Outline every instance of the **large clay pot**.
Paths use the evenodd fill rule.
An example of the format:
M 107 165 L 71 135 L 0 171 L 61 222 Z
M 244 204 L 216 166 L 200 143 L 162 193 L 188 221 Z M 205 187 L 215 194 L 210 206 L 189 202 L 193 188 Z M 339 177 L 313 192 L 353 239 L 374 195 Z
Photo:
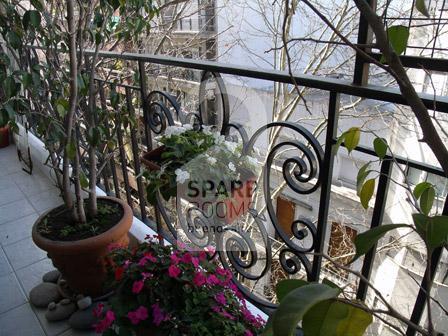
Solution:
M 3 148 L 9 146 L 10 143 L 9 138 L 9 127 L 7 126 L 3 126 L 5 127 L 0 127 L 0 148 Z
M 128 232 L 132 224 L 133 214 L 131 209 L 128 204 L 121 200 L 111 197 L 98 197 L 108 199 L 121 205 L 123 209 L 123 216 L 117 224 L 107 231 L 94 237 L 76 241 L 56 241 L 48 239 L 39 234 L 37 230 L 37 225 L 44 219 L 48 212 L 41 215 L 33 226 L 32 237 L 36 245 L 47 252 L 55 267 L 61 272 L 69 287 L 76 292 L 95 297 L 105 293 L 104 283 L 106 276 L 106 261 L 105 257 L 109 252 L 108 248 L 111 243 L 116 243 L 125 246 L 129 244 Z

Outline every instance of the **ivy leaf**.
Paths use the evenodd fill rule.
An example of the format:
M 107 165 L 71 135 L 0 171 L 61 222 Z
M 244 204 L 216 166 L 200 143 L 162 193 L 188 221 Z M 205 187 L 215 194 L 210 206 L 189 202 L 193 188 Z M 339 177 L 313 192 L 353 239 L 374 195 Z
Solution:
M 431 187 L 424 190 L 421 195 L 420 200 L 420 208 L 423 214 L 428 215 L 430 212 L 432 208 L 434 202 L 435 196 L 435 190 L 431 185 Z
M 415 5 L 417 10 L 423 15 L 428 18 L 430 17 L 425 1 L 426 0 L 416 0 L 416 4 Z
M 382 160 L 386 156 L 388 145 L 386 139 L 377 137 L 378 138 L 375 138 L 373 143 L 375 152 L 380 159 Z
M 344 139 L 344 143 L 349 153 L 354 149 L 356 148 L 356 147 L 359 143 L 360 138 L 360 134 L 361 132 L 359 127 L 351 127 L 346 133 Z
M 30 26 L 34 28 L 38 28 L 40 25 L 41 21 L 41 17 L 40 13 L 36 10 L 27 10 L 23 16 L 23 20 L 22 20 L 24 28 L 27 30 L 28 30 Z
M 406 224 L 386 224 L 388 225 L 383 225 L 376 227 L 357 235 L 355 238 L 354 243 L 356 249 L 356 253 L 354 257 L 350 263 L 352 263 L 360 257 L 365 254 L 389 231 L 402 227 L 410 227 Z
M 427 245 L 428 249 L 432 251 L 436 248 L 448 245 L 448 216 L 439 216 L 429 217 L 423 214 L 416 213 L 412 215 L 417 231 L 420 235 Z
M 276 293 L 278 301 L 281 303 L 286 295 L 290 292 L 295 289 L 309 284 L 309 282 L 303 280 L 297 279 L 285 279 L 287 280 L 280 281 L 276 286 Z
M 308 311 L 315 305 L 323 301 L 337 297 L 340 291 L 336 289 L 323 284 L 317 284 L 313 283 L 308 285 L 297 288 L 286 295 L 276 311 L 272 316 L 272 327 L 275 335 L 279 335 L 286 336 L 293 335 L 297 325 L 303 318 Z
M 405 51 L 408 43 L 409 35 L 409 28 L 405 26 L 401 25 L 396 25 L 398 26 L 393 26 L 389 27 L 387 31 L 388 35 L 389 41 L 392 47 L 397 54 L 400 55 Z
M 364 208 L 364 209 L 368 209 L 369 205 L 369 202 L 373 195 L 375 186 L 375 179 L 370 179 L 366 181 L 362 187 L 359 195 L 361 203 Z

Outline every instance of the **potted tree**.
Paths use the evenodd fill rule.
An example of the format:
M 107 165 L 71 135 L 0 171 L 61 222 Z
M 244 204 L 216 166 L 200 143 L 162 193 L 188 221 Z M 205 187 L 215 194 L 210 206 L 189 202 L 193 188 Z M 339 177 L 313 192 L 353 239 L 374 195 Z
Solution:
M 36 245 L 45 250 L 72 289 L 77 292 L 94 296 L 103 293 L 103 283 L 105 276 L 104 256 L 108 253 L 107 247 L 112 241 L 126 245 L 128 241 L 127 233 L 132 223 L 132 211 L 126 203 L 118 199 L 109 197 L 97 197 L 96 186 L 100 166 L 98 162 L 106 143 L 110 148 L 113 144 L 113 132 L 108 132 L 109 124 L 115 130 L 121 123 L 114 122 L 115 114 L 99 109 L 96 104 L 98 88 L 95 78 L 99 71 L 106 71 L 97 57 L 99 52 L 104 47 L 115 48 L 125 39 L 136 41 L 141 32 L 149 32 L 150 20 L 156 11 L 151 1 L 99 1 L 82 2 L 54 0 L 50 1 L 30 1 L 30 6 L 26 6 L 20 1 L 0 1 L 1 32 L 11 61 L 9 72 L 17 76 L 20 89 L 29 106 L 26 116 L 43 142 L 49 154 L 48 158 L 63 199 L 63 205 L 41 215 L 33 227 L 32 236 Z M 85 50 L 90 48 L 94 49 L 90 57 L 86 57 Z M 127 19 L 132 17 L 133 25 Z

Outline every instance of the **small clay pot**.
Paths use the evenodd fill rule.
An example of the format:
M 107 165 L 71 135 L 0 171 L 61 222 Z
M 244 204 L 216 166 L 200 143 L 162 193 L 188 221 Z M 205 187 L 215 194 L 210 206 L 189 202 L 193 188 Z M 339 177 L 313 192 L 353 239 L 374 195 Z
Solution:
M 5 127 L 0 127 L 0 148 L 3 148 L 9 146 L 10 142 L 10 138 L 9 127 L 7 126 L 3 126 Z
M 159 170 L 162 168 L 160 167 L 162 160 L 161 155 L 165 150 L 165 146 L 161 146 L 148 152 L 143 153 L 142 157 L 141 158 L 141 162 L 145 165 L 148 170 L 155 171 Z

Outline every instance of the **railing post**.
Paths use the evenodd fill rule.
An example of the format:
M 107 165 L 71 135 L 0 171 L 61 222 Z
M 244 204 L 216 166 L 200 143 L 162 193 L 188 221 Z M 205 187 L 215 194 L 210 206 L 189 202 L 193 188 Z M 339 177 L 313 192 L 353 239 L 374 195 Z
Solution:
M 330 198 L 334 160 L 333 146 L 337 135 L 337 129 L 340 101 L 340 94 L 335 92 L 330 92 L 326 138 L 325 143 L 325 151 L 321 174 L 321 189 L 319 206 L 317 232 L 314 251 L 317 253 L 322 253 L 323 251 L 327 226 L 328 214 Z M 310 281 L 318 281 L 320 274 L 322 262 L 322 256 L 316 254 L 313 259 L 312 271 Z
M 370 64 L 366 62 L 362 56 L 357 52 L 355 63 L 353 83 L 359 85 L 364 85 L 368 83 L 369 69 Z M 372 32 L 370 28 L 366 19 L 365 19 L 360 12 L 360 18 L 359 22 L 357 44 L 360 45 L 364 45 L 372 42 Z M 377 0 L 366 0 L 372 8 L 376 9 L 377 4 Z M 371 48 L 367 48 L 360 46 L 363 51 L 370 51 Z
M 145 69 L 145 64 L 143 61 L 139 61 L 138 64 L 140 86 L 142 106 L 144 114 L 145 126 L 144 124 L 145 133 L 145 137 L 146 143 L 148 150 L 152 150 L 152 139 L 151 132 L 146 122 L 149 114 L 149 109 L 148 111 L 149 104 L 147 94 L 147 85 Z M 162 223 L 161 219 L 160 212 L 157 206 L 154 206 L 154 211 L 157 228 L 157 232 L 160 236 L 163 232 Z M 160 244 L 163 244 L 163 238 L 159 239 Z
M 139 198 L 139 203 L 141 214 L 141 220 L 146 223 L 147 222 L 146 205 L 144 189 L 142 178 L 140 175 L 141 171 L 139 151 L 137 139 L 137 131 L 135 127 L 131 127 L 130 132 L 132 149 L 134 161 L 134 169 L 137 176 L 137 186 Z M 132 104 L 132 96 L 130 88 L 126 86 L 125 90 L 127 107 L 130 117 L 135 120 L 136 116 L 134 108 Z
M 381 163 L 380 176 L 378 181 L 378 185 L 370 228 L 372 229 L 381 225 L 383 219 L 389 185 L 390 181 L 390 177 L 392 170 L 392 160 L 386 159 Z M 377 246 L 376 243 L 373 248 L 365 255 L 361 273 L 364 277 L 368 279 L 370 278 L 375 258 L 375 254 Z M 368 287 L 367 283 L 360 279 L 360 281 L 357 292 L 357 299 L 364 301 L 366 298 Z

